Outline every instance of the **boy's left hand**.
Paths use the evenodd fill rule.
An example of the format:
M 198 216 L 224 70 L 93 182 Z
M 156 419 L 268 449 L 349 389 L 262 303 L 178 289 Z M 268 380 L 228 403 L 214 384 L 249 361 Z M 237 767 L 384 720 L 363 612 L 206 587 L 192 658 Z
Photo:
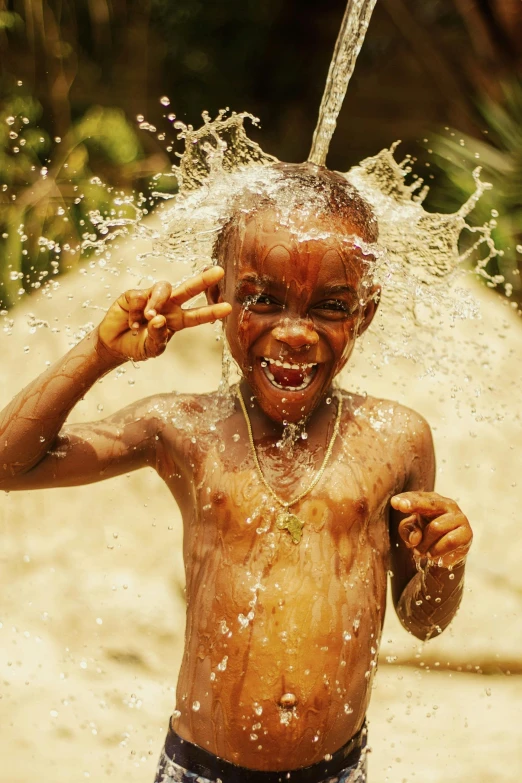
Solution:
M 428 562 L 445 568 L 452 567 L 464 561 L 471 545 L 473 534 L 468 520 L 455 502 L 434 492 L 411 491 L 398 494 L 391 498 L 391 504 L 394 509 L 408 515 L 399 523 L 398 532 L 408 548 L 413 550 L 414 556 L 421 559 L 427 558 Z

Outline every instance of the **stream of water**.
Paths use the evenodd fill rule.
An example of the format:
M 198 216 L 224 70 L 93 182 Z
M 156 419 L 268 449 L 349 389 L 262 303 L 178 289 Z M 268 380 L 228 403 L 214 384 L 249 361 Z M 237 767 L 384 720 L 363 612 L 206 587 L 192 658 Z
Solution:
M 356 61 L 364 41 L 376 0 L 348 0 L 333 54 L 319 111 L 318 121 L 314 132 L 311 149 L 308 160 L 318 165 L 325 165 L 329 148 L 349 82 L 354 70 Z

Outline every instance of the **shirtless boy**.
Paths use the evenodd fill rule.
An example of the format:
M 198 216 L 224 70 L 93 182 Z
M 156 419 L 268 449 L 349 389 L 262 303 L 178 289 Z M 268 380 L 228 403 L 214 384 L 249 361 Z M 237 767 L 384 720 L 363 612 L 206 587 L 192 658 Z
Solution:
M 472 537 L 469 523 L 455 502 L 434 493 L 434 452 L 429 427 L 420 415 L 396 403 L 335 390 L 331 385 L 376 311 L 379 290 L 371 278 L 371 256 L 364 248 L 376 240 L 377 226 L 370 207 L 341 176 L 309 165 L 279 168 L 287 218 L 282 222 L 277 196 L 238 208 L 216 241 L 216 265 L 174 289 L 163 281 L 146 290 L 128 290 L 110 308 L 100 325 L 57 363 L 24 389 L 0 415 L 0 488 L 11 490 L 80 485 L 148 466 L 156 468 L 183 512 L 187 607 L 185 648 L 177 689 L 177 701 L 157 773 L 157 783 L 235 781 L 365 781 L 365 720 L 385 610 L 388 570 L 395 609 L 405 628 L 422 640 L 442 632 L 455 614 L 462 594 L 464 565 Z M 171 337 L 182 329 L 224 318 L 229 347 L 244 377 L 230 396 L 162 394 L 139 402 L 97 423 L 65 425 L 70 410 L 101 376 L 127 360 L 138 361 L 161 355 Z M 288 210 L 288 196 L 295 188 L 320 200 L 311 217 L 296 199 Z M 209 305 L 188 309 L 181 306 L 204 291 Z

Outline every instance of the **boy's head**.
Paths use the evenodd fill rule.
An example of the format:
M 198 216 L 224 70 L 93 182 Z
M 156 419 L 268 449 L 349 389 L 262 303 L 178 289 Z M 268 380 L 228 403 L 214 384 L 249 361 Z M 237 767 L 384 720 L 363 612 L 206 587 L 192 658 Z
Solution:
M 224 280 L 208 293 L 212 301 L 228 301 L 233 309 L 227 319 L 226 334 L 233 355 L 264 412 L 276 422 L 297 422 L 310 414 L 327 394 L 333 379 L 350 357 L 356 338 L 369 326 L 377 306 L 379 288 L 372 283 L 374 259 L 370 247 L 377 239 L 377 224 L 370 206 L 342 175 L 308 164 L 279 164 L 272 168 L 269 188 L 249 188 L 236 197 L 231 217 L 220 232 L 215 245 L 215 260 L 225 268 Z

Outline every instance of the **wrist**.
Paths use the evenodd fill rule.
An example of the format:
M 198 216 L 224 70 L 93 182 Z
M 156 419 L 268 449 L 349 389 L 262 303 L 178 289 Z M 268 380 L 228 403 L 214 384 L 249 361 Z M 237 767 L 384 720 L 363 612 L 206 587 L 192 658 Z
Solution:
M 100 335 L 99 326 L 97 326 L 90 334 L 87 338 L 91 338 L 94 351 L 100 364 L 101 362 L 103 373 L 108 372 L 126 362 L 129 358 L 122 356 L 119 352 L 114 351 L 105 344 Z

